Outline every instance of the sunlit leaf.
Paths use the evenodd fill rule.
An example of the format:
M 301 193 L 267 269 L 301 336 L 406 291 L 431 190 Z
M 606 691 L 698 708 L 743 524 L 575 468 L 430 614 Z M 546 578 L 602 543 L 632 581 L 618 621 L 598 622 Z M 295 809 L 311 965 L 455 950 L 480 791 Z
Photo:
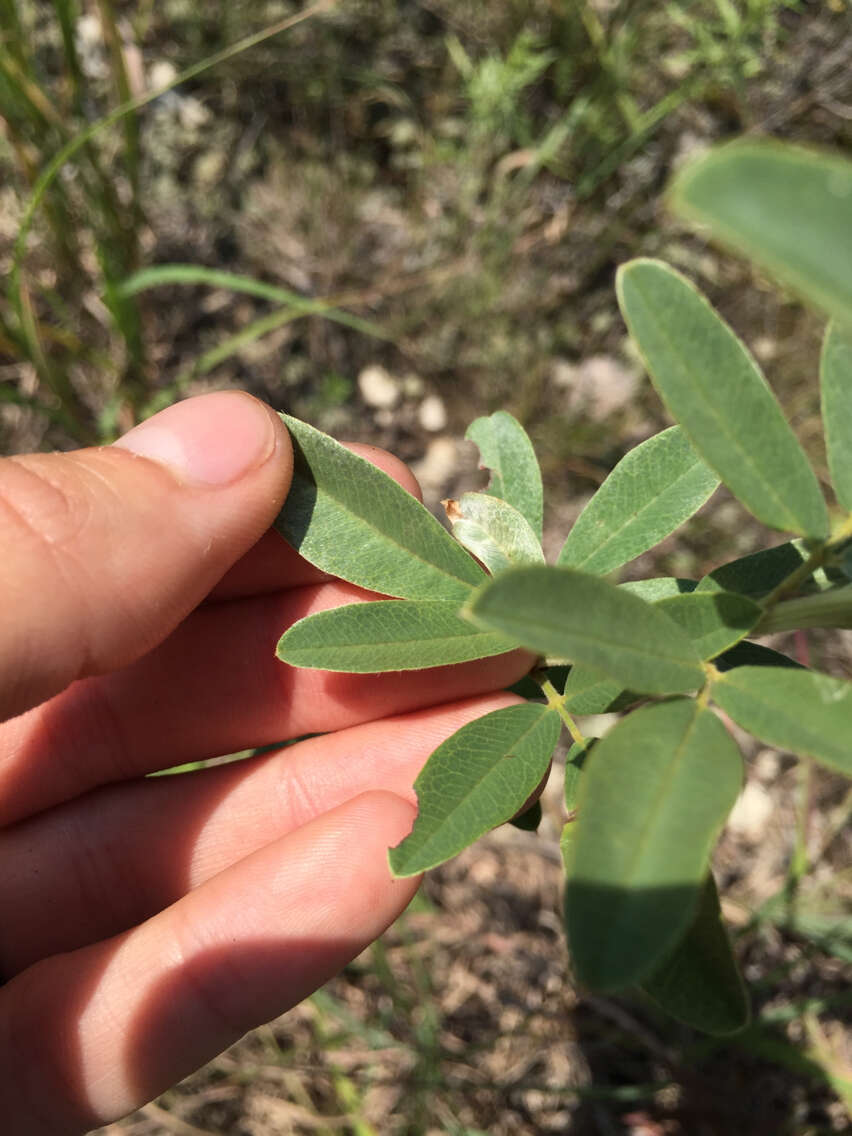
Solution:
M 738 1032 L 747 1026 L 750 1018 L 749 1000 L 722 920 L 718 894 L 712 875 L 708 875 L 702 891 L 696 916 L 683 938 L 671 954 L 640 985 L 669 1014 L 693 1028 L 715 1035 L 727 1035 Z
M 847 775 L 852 775 L 852 682 L 805 669 L 743 666 L 725 672 L 713 685 L 713 698 L 732 719 L 767 744 L 810 757 Z
M 693 920 L 707 870 L 707 856 L 742 784 L 742 762 L 736 747 L 718 717 L 692 700 L 677 699 L 633 711 L 597 744 L 586 763 L 580 783 L 572 853 L 569 859 L 565 904 L 568 937 L 579 980 L 594 989 L 611 990 L 641 982 L 672 951 Z
M 543 563 L 544 559 L 539 540 L 523 515 L 502 499 L 482 493 L 464 493 L 460 499 L 443 502 L 456 539 L 494 574 L 504 571 L 513 564 Z
M 628 328 L 641 353 L 652 381 L 672 415 L 680 422 L 694 446 L 735 495 L 760 521 L 773 528 L 822 539 L 828 532 L 827 511 L 815 475 L 752 356 L 694 286 L 666 264 L 640 258 L 620 267 L 617 282 L 619 301 Z
M 621 582 L 620 587 L 638 596 L 649 603 L 672 596 L 692 593 L 696 588 L 696 581 L 688 579 L 675 577 L 654 577 L 638 580 Z
M 644 693 L 667 693 L 693 690 L 704 682 L 698 653 L 681 630 L 659 610 L 602 578 L 569 568 L 548 566 L 513 568 L 479 588 L 462 612 L 479 625 L 501 633 L 532 650 L 596 668 L 625 688 Z
M 416 875 L 451 858 L 492 828 L 510 819 L 523 805 L 543 779 L 562 727 L 557 712 L 542 705 L 525 704 L 499 709 L 464 726 L 436 749 L 413 785 L 418 797 L 418 812 L 412 832 L 388 854 L 391 870 L 396 877 Z
M 739 641 L 753 629 L 762 617 L 763 611 L 756 603 L 744 596 L 728 592 L 696 593 L 673 596 L 657 601 L 656 606 L 679 625 L 689 637 L 703 660 L 711 659 Z
M 292 486 L 274 526 L 306 560 L 327 572 L 355 584 L 391 596 L 413 599 L 463 600 L 473 587 L 485 578 L 485 573 L 427 510 L 388 475 L 308 424 L 281 414 L 294 442 L 295 462 Z
M 847 158 L 775 142 L 750 140 L 717 148 L 684 169 L 675 182 L 671 198 L 675 209 L 708 226 L 713 234 L 736 252 L 749 258 L 814 305 L 846 322 L 852 321 L 852 163 Z
M 540 541 L 542 530 L 543 492 L 539 465 L 530 439 L 516 419 L 506 411 L 498 411 L 489 416 L 476 419 L 468 428 L 465 437 L 479 447 L 481 467 L 491 471 L 491 480 L 485 492 L 506 501 L 524 516 Z
M 558 563 L 598 574 L 605 574 L 626 563 L 657 544 L 681 525 L 709 498 L 719 484 L 719 479 L 696 453 L 679 427 L 673 427 L 650 438 L 627 453 L 616 466 L 585 507 L 569 533 L 558 558 Z
M 417 669 L 468 661 L 498 654 L 512 649 L 516 644 L 502 635 L 480 630 L 459 617 L 457 604 L 433 600 L 380 600 L 348 605 L 316 613 L 293 624 L 280 639 L 277 650 L 278 658 L 291 665 L 339 672 L 362 673 Z
M 607 712 L 614 701 L 622 692 L 622 684 L 612 680 L 595 668 L 584 664 L 575 664 L 571 669 L 564 685 L 564 699 L 565 707 L 569 713 L 576 716 L 593 715 Z
M 820 372 L 822 414 L 828 461 L 834 488 L 839 502 L 848 510 L 852 510 L 852 332 L 833 323 L 827 330 L 822 350 Z

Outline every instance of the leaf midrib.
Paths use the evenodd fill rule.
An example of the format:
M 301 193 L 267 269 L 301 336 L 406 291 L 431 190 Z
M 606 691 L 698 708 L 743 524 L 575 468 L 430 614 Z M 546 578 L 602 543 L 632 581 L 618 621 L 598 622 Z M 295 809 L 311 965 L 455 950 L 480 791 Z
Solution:
M 659 503 L 661 499 L 679 486 L 683 480 L 693 473 L 697 467 L 703 465 L 707 468 L 707 463 L 697 457 L 691 466 L 673 481 L 669 482 L 659 494 L 629 516 L 618 529 L 613 530 L 608 537 L 581 561 L 568 562 L 570 566 L 574 567 L 580 570 L 604 550 L 628 528 L 633 525 L 649 510 Z M 714 477 L 719 476 L 712 470 Z
M 500 755 L 499 761 L 481 776 L 462 797 L 457 797 L 457 808 L 466 803 L 478 788 L 493 775 L 495 768 L 502 762 L 531 735 L 542 726 L 544 722 L 557 716 L 557 711 L 545 708 L 532 725 L 511 742 L 510 746 Z M 434 843 L 437 833 L 433 832 L 418 849 L 422 853 Z M 444 826 L 447 822 L 446 817 L 441 820 L 440 824 Z M 417 787 L 415 782 L 415 792 Z
M 664 327 L 655 321 L 659 333 L 668 345 L 682 374 L 686 376 L 690 389 L 699 396 L 703 407 L 718 424 L 722 432 L 733 444 L 738 453 L 744 458 L 743 464 L 749 466 L 759 482 L 767 488 L 769 496 L 780 506 L 782 514 L 794 521 L 794 525 L 789 526 L 788 531 L 804 531 L 806 535 L 817 535 L 808 531 L 810 526 L 798 522 L 795 514 L 775 490 L 771 483 L 764 480 L 760 470 L 751 457 L 749 450 L 741 445 L 736 435 L 732 434 L 726 420 L 707 399 L 701 387 L 690 382 L 690 373 L 685 356 L 677 349 L 676 344 L 667 333 Z M 744 356 L 750 371 L 755 374 L 763 387 L 761 374 L 746 352 Z M 637 292 L 645 307 L 646 317 L 655 310 L 648 306 L 647 300 L 637 287 Z M 686 425 L 681 423 L 684 429 L 698 449 L 698 443 Z M 707 303 L 696 291 L 695 296 L 703 304 Z M 791 431 L 793 442 L 798 445 L 794 436 Z M 740 342 L 735 339 L 736 345 L 741 348 Z M 648 367 L 649 373 L 653 374 L 652 369 Z M 780 419 L 786 423 L 782 415 Z M 726 334 L 730 334 L 726 328 Z

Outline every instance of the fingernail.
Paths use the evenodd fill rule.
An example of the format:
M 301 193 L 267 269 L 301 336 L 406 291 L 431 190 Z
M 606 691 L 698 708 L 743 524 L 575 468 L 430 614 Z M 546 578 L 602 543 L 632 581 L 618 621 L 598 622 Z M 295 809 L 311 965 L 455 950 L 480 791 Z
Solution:
M 211 487 L 228 485 L 264 463 L 275 449 L 277 434 L 273 414 L 261 402 L 242 392 L 228 391 L 199 396 L 174 404 L 132 429 L 114 445 L 166 466 L 187 483 Z

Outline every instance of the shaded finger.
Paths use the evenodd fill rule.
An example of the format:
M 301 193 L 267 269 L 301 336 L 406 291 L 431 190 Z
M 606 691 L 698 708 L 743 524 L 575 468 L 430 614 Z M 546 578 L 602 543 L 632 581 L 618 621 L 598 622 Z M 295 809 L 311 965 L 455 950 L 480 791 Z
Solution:
M 498 694 L 364 724 L 328 736 L 314 738 L 263 757 L 175 777 L 145 779 L 97 790 L 0 832 L 0 910 L 15 913 L 0 929 L 0 973 L 10 976 L 39 959 L 112 936 L 152 916 L 242 858 L 364 792 L 383 789 L 416 804 L 413 783 L 430 753 L 445 739 L 472 719 L 518 701 L 514 696 Z
M 306 614 L 370 596 L 349 584 L 333 583 L 205 606 L 194 613 L 159 647 L 125 670 L 76 684 L 50 702 L 0 727 L 0 824 L 8 824 L 103 784 L 133 778 L 156 770 L 309 734 L 337 730 L 364 722 L 507 687 L 529 669 L 533 656 L 521 651 L 458 665 L 376 675 L 345 674 L 290 667 L 276 659 L 275 646 L 284 629 Z
M 337 972 L 388 926 L 410 901 L 418 880 L 391 881 L 385 851 L 408 833 L 415 813 L 411 805 L 388 793 L 371 793 L 358 797 L 233 865 L 151 920 L 118 937 L 37 963 L 0 990 L 0 1088 L 6 1130 L 21 1136 L 50 1136 L 82 1132 L 132 1111 L 213 1057 L 252 1027 L 285 1011 Z

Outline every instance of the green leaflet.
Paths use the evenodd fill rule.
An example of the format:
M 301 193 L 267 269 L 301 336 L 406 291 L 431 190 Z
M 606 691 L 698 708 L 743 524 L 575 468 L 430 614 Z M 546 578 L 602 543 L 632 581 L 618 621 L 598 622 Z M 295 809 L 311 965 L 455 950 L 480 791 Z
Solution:
M 638 259 L 620 267 L 616 284 L 622 313 L 660 396 L 689 436 L 693 445 L 729 488 L 756 517 L 770 527 L 822 539 L 828 532 L 828 513 L 815 476 L 754 359 L 697 289 L 673 269 L 658 261 Z
M 824 765 L 852 776 L 852 682 L 801 668 L 743 666 L 728 671 L 713 683 L 712 697 L 733 720 L 768 744 L 813 758 Z
M 543 495 L 540 469 L 532 444 L 526 433 L 514 417 L 506 411 L 498 411 L 488 417 L 480 417 L 470 425 L 465 435 L 466 439 L 473 441 L 480 450 L 481 467 L 491 470 L 491 480 L 485 492 L 507 502 L 525 517 L 539 541 L 542 533 Z
M 847 322 L 852 321 L 852 163 L 841 157 L 785 144 L 750 141 L 721 146 L 689 166 L 677 177 L 672 192 L 672 204 L 678 211 L 708 226 L 713 235 L 769 272 L 823 311 Z
M 702 578 L 696 588 L 696 592 L 730 591 L 757 599 L 767 594 L 778 584 L 802 565 L 808 556 L 801 541 L 788 541 L 779 545 L 744 556 L 720 566 Z
M 537 832 L 543 818 L 541 803 L 537 800 L 527 809 L 522 813 L 512 818 L 509 823 L 515 827 L 522 831 Z
M 614 701 L 622 692 L 622 684 L 613 681 L 593 667 L 582 664 L 576 664 L 571 669 L 564 686 L 564 706 L 571 715 L 592 715 L 607 712 Z
M 838 501 L 848 510 L 852 510 L 852 332 L 831 323 L 827 329 L 821 354 L 820 371 L 822 414 L 829 467 Z
M 502 499 L 482 493 L 465 493 L 458 501 L 452 500 L 443 502 L 457 540 L 484 564 L 492 575 L 504 571 L 513 564 L 545 562 L 539 540 L 526 519 L 519 511 Z
M 718 671 L 722 672 L 744 666 L 782 667 L 795 668 L 801 668 L 801 664 L 789 657 L 763 645 L 748 641 L 742 641 L 721 654 L 713 660 L 714 665 Z
M 464 726 L 435 750 L 415 782 L 419 810 L 412 832 L 388 854 L 391 870 L 396 877 L 416 875 L 451 858 L 492 828 L 510 819 L 532 794 L 544 776 L 560 733 L 561 723 L 557 712 L 542 705 L 525 704 L 499 709 Z
M 712 875 L 708 875 L 702 891 L 696 916 L 683 938 L 669 957 L 643 981 L 642 987 L 662 1009 L 685 1024 L 713 1035 L 729 1035 L 745 1028 L 749 1024 L 750 1014 L 748 997 L 733 954 L 728 936 L 722 920 L 718 894 Z
M 695 593 L 662 598 L 655 606 L 676 622 L 690 638 L 702 659 L 709 660 L 737 643 L 754 628 L 762 617 L 763 611 L 756 603 L 744 596 L 729 592 Z
M 592 989 L 614 990 L 645 980 L 674 948 L 692 922 L 707 870 L 707 856 L 741 787 L 742 769 L 740 754 L 718 717 L 692 700 L 678 699 L 634 710 L 596 745 L 585 765 L 579 789 L 565 896 L 566 927 L 578 978 Z
M 294 445 L 295 465 L 291 490 L 274 526 L 305 559 L 323 570 L 359 586 L 401 598 L 463 601 L 486 574 L 425 508 L 390 477 L 313 427 L 282 413 Z
M 494 630 L 537 652 L 591 665 L 628 689 L 642 693 L 666 693 L 691 691 L 702 685 L 704 677 L 699 655 L 684 633 L 662 613 L 644 601 L 604 579 L 569 568 L 543 565 L 511 569 L 478 588 L 461 612 L 478 625 Z
M 619 586 L 648 602 L 652 602 L 672 596 L 692 593 L 696 588 L 696 581 L 688 579 L 675 577 L 654 577 L 640 580 L 622 582 Z
M 585 507 L 570 532 L 560 552 L 557 563 L 599 574 L 609 573 L 653 547 L 677 528 L 703 504 L 717 488 L 719 480 L 696 453 L 679 427 L 671 427 L 640 444 L 622 458 Z
M 516 644 L 501 635 L 477 630 L 459 617 L 457 604 L 438 600 L 380 600 L 348 605 L 320 612 L 298 621 L 281 637 L 277 649 L 278 658 L 291 665 L 339 672 L 360 673 L 419 669 L 468 661 L 511 651 Z

